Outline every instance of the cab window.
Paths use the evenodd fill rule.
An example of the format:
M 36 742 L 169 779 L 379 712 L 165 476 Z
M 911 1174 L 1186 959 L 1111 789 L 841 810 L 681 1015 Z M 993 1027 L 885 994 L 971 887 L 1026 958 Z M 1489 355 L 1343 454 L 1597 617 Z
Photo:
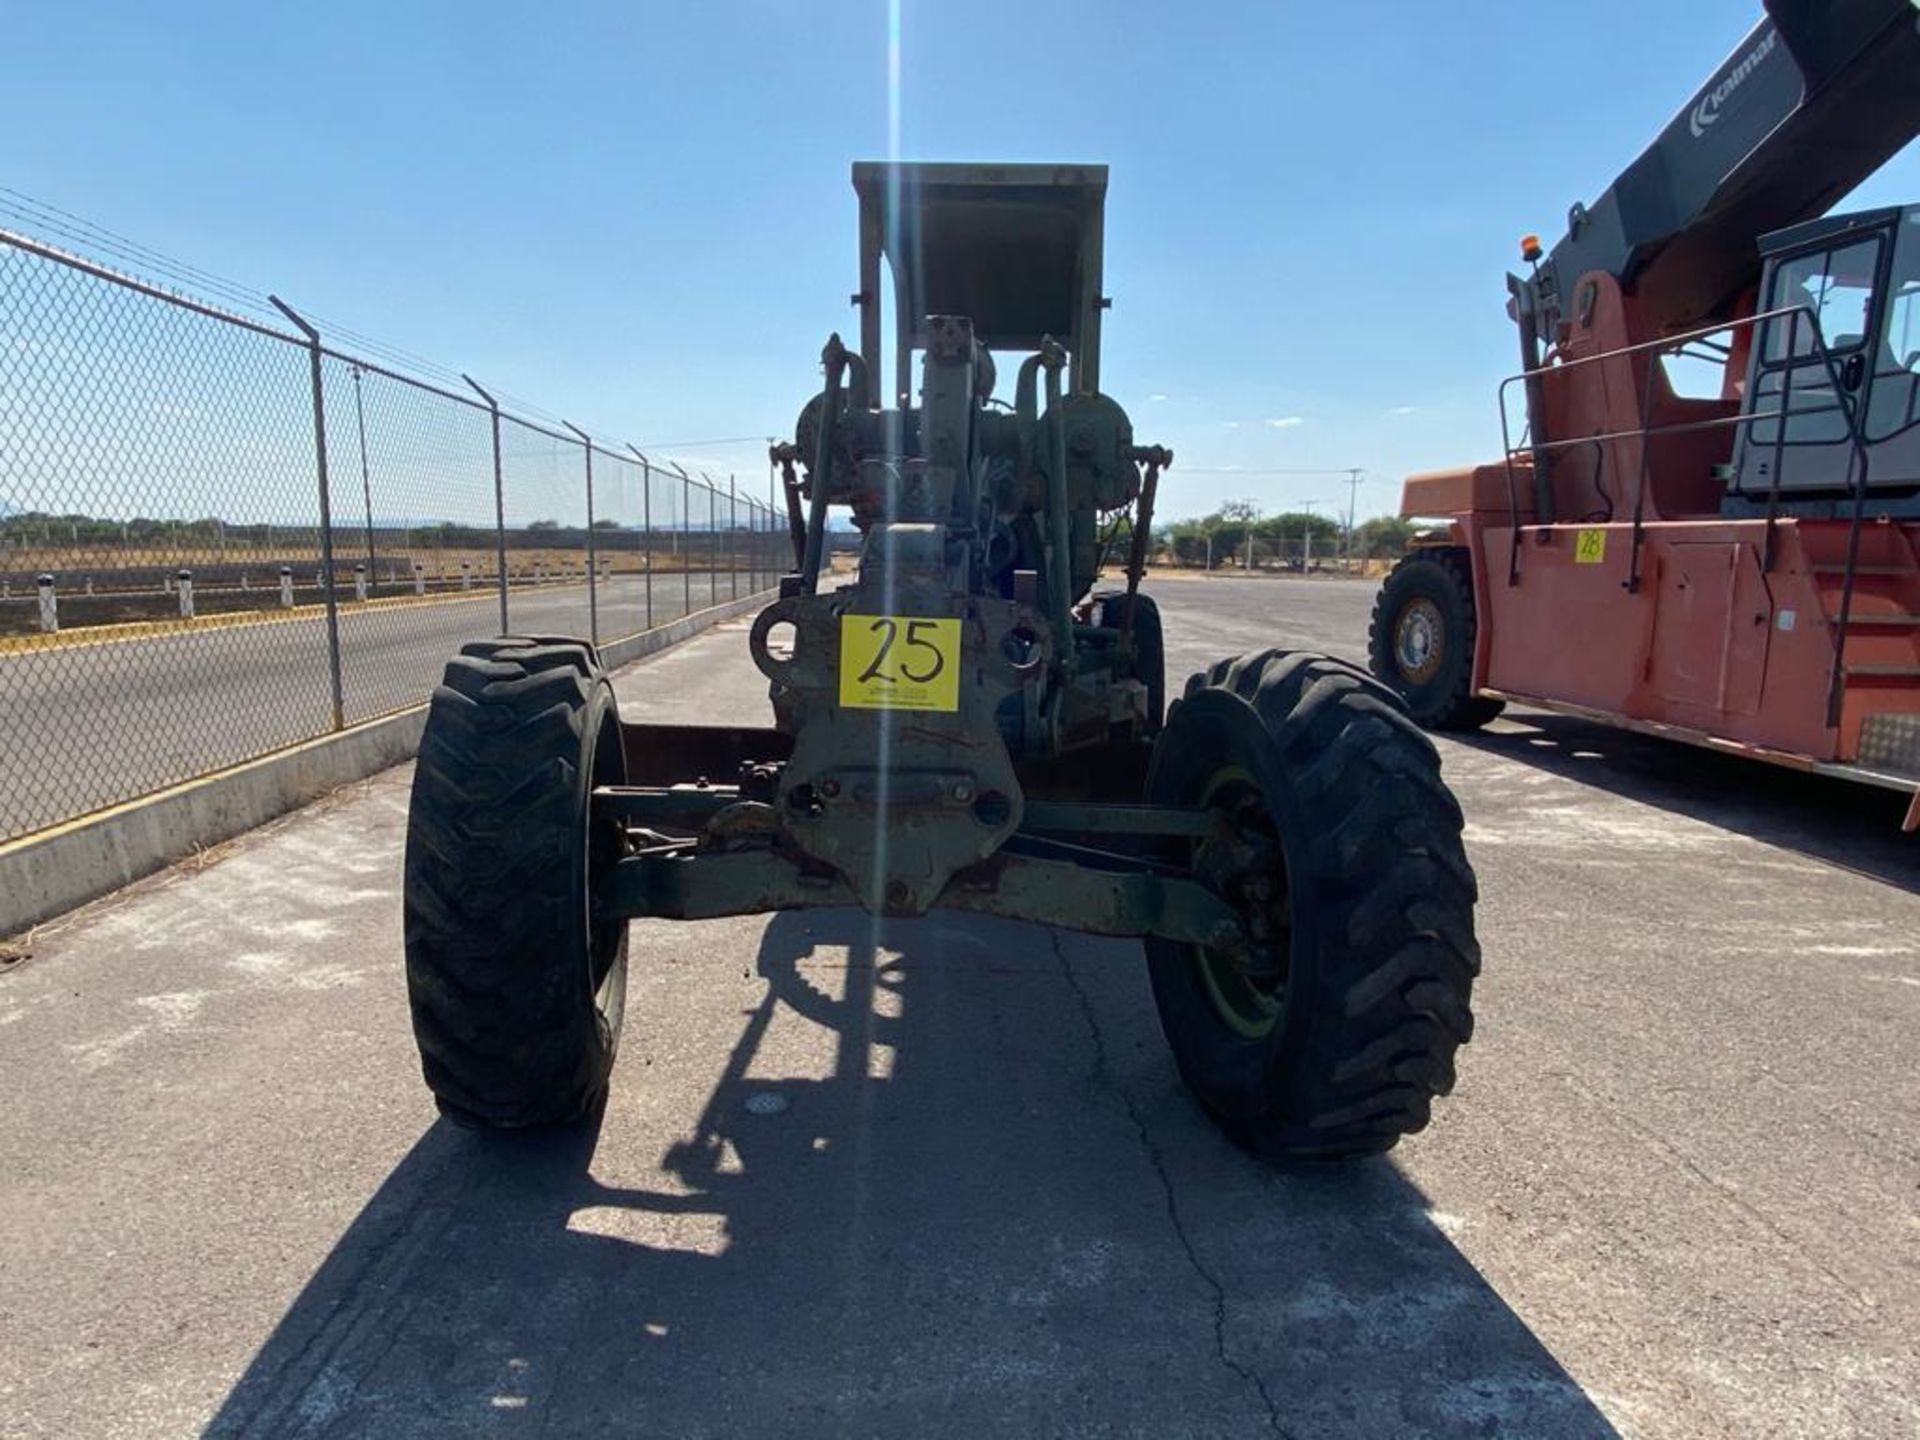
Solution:
M 1776 267 L 1766 309 L 1799 311 L 1767 320 L 1761 342 L 1762 364 L 1751 405 L 1757 414 L 1786 410 L 1786 444 L 1821 444 L 1844 440 L 1849 432 L 1847 409 L 1853 396 L 1833 383 L 1835 371 L 1845 377 L 1846 360 L 1866 347 L 1872 322 L 1881 239 L 1876 235 L 1784 260 Z M 1779 441 L 1778 419 L 1759 419 L 1752 426 L 1753 442 L 1770 445 Z M 1815 327 L 1828 355 L 1822 358 L 1815 344 Z
M 1879 440 L 1920 423 L 1920 213 L 1908 214 L 1895 250 L 1882 340 L 1874 346 L 1865 435 L 1868 440 Z
M 1832 249 L 1801 256 L 1782 263 L 1776 270 L 1769 310 L 1798 307 L 1811 312 L 1819 327 L 1819 335 L 1830 353 L 1843 354 L 1865 344 L 1871 313 L 1880 242 L 1876 236 Z M 1765 352 L 1766 363 L 1779 363 L 1790 358 L 1798 360 L 1815 355 L 1812 332 L 1803 313 L 1795 325 L 1794 316 L 1782 316 L 1768 322 Z

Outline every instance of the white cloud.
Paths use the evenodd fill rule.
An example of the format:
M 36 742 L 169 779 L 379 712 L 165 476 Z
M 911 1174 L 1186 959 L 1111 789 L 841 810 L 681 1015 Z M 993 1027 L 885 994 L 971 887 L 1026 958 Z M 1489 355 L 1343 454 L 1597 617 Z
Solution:
M 1418 407 L 1411 405 L 1401 405 L 1390 408 L 1387 414 L 1395 416 L 1403 416 L 1415 413 Z
M 1269 427 L 1280 429 L 1293 428 L 1304 424 L 1304 418 L 1300 416 L 1285 416 L 1287 417 L 1271 418 L 1265 422 Z
M 1168 395 L 1161 393 L 1154 393 L 1147 397 L 1150 402 L 1163 402 L 1168 400 Z
M 1226 428 L 1240 428 L 1242 422 L 1236 421 L 1225 422 Z

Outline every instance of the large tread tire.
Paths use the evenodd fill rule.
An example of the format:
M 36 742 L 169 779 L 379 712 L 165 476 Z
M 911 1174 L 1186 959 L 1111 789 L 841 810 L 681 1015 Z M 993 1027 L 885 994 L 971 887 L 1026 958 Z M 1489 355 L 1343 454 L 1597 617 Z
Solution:
M 1369 667 L 1374 675 L 1400 695 L 1413 718 L 1425 728 L 1437 730 L 1475 730 L 1500 715 L 1505 703 L 1471 693 L 1477 626 L 1470 557 L 1459 547 L 1432 547 L 1413 551 L 1398 562 L 1378 592 L 1369 625 Z M 1401 655 L 1398 638 L 1403 618 L 1416 606 L 1430 627 L 1431 673 L 1410 673 Z
M 1328 1159 L 1381 1151 L 1428 1123 L 1432 1101 L 1454 1087 L 1456 1050 L 1472 1036 L 1471 989 L 1481 961 L 1472 923 L 1478 888 L 1463 849 L 1461 811 L 1440 777 L 1438 754 L 1389 690 L 1351 665 L 1318 655 L 1270 650 L 1221 663 L 1191 680 L 1156 747 L 1147 788 L 1152 803 L 1193 806 L 1221 773 L 1245 773 L 1267 811 L 1284 866 L 1284 879 L 1266 913 L 1283 942 L 1285 972 L 1265 1034 L 1250 1034 L 1229 1021 L 1205 966 L 1222 962 L 1197 948 L 1155 938 L 1146 942 L 1153 992 L 1180 1074 L 1232 1140 L 1265 1160 Z
M 1138 677 L 1147 689 L 1146 735 L 1154 736 L 1163 728 L 1166 708 L 1165 646 L 1162 618 L 1156 602 L 1151 596 L 1135 592 L 1131 623 L 1135 647 Z M 1128 612 L 1125 591 L 1099 592 L 1094 596 L 1093 623 L 1102 628 L 1119 630 Z
M 449 663 L 431 701 L 413 784 L 404 870 L 404 926 L 409 1001 L 425 1079 L 444 1114 L 465 1125 L 506 1129 L 569 1123 L 589 1114 L 605 1093 L 617 1046 L 626 979 L 626 925 L 596 917 L 593 897 L 623 845 L 618 830 L 591 821 L 591 788 L 624 780 L 624 759 L 613 693 L 589 644 L 546 637 L 472 643 Z

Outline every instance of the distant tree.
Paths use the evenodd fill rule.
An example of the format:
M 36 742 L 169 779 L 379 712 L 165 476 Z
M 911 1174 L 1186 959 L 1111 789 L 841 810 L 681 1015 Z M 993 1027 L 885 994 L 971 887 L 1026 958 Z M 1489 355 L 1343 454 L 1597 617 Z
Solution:
M 1298 545 L 1304 535 L 1311 533 L 1315 546 L 1324 548 L 1337 543 L 1342 533 L 1342 527 L 1330 517 L 1312 512 L 1287 512 L 1262 519 L 1256 526 L 1255 533 L 1258 538 L 1284 545 Z
M 1163 541 L 1162 546 L 1178 564 L 1198 564 L 1205 558 L 1207 534 L 1204 521 L 1190 519 L 1171 523 L 1162 528 Z
M 617 520 L 606 517 L 602 517 L 595 520 L 592 528 L 598 531 L 618 530 L 622 528 Z
M 1397 516 L 1381 516 L 1369 520 L 1356 527 L 1354 540 L 1355 554 L 1367 558 L 1394 558 L 1404 553 L 1418 529 L 1413 521 Z
M 526 528 L 530 533 L 538 533 L 557 532 L 561 527 L 557 520 L 542 518 L 530 522 Z

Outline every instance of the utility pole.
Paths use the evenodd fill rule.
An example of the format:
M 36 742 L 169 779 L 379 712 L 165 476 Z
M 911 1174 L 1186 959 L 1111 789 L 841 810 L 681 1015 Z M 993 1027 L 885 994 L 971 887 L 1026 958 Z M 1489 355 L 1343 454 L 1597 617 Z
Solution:
M 1311 522 L 1313 508 L 1322 502 L 1318 500 L 1308 500 L 1300 503 L 1305 517 L 1303 528 L 1303 552 L 1302 573 L 1303 577 L 1311 575 Z
M 1363 471 L 1358 468 L 1351 468 L 1347 471 L 1349 486 L 1349 503 L 1345 542 L 1345 550 L 1348 570 L 1352 572 L 1354 558 L 1353 549 L 1355 533 L 1357 488 L 1362 479 Z

